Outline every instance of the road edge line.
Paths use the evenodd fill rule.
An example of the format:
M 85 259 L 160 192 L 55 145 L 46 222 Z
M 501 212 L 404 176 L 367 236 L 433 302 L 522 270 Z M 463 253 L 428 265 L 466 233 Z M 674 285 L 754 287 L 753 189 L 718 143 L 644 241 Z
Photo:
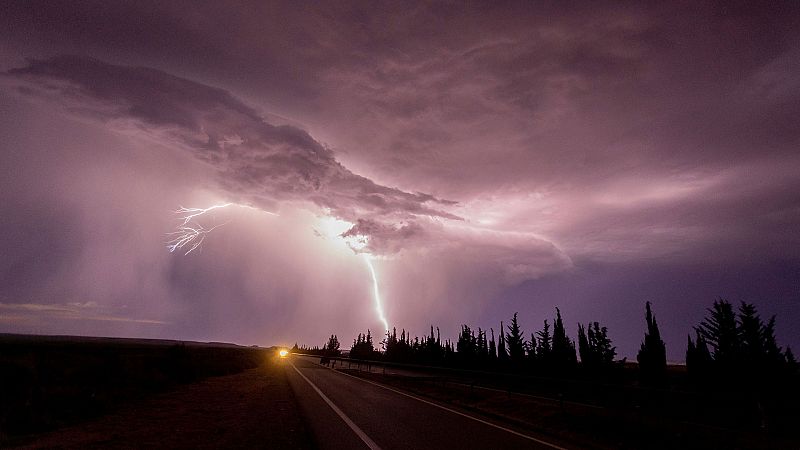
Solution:
M 292 367 L 315 391 L 333 410 L 356 434 L 371 450 L 380 450 L 382 449 L 340 409 L 308 378 L 291 362 L 289 362 Z
M 335 372 L 382 388 L 405 396 L 450 412 L 501 430 L 538 443 L 557 450 L 569 450 L 565 448 L 516 431 L 487 421 L 461 412 L 447 407 L 401 391 L 373 381 L 351 375 L 341 371 L 326 367 Z

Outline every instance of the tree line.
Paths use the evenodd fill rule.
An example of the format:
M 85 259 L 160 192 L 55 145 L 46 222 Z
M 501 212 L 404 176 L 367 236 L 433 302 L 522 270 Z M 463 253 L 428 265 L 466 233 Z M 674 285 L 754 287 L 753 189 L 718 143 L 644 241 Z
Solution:
M 595 321 L 577 325 L 577 341 L 568 335 L 560 310 L 556 308 L 552 321 L 544 320 L 540 329 L 525 335 L 516 312 L 506 325 L 502 320 L 496 334 L 494 328 L 484 329 L 462 325 L 456 341 L 442 340 L 438 327 L 431 326 L 428 336 L 413 337 L 403 329 L 398 333 L 395 327 L 387 332 L 379 343 L 381 350 L 377 348 L 370 330 L 358 334 L 350 349 L 349 358 L 486 370 L 509 371 L 556 376 L 585 375 L 611 380 L 622 373 L 626 359 L 618 360 L 616 350 L 608 334 L 608 328 Z M 717 380 L 724 379 L 729 383 L 757 384 L 770 380 L 787 380 L 798 373 L 798 364 L 790 348 L 782 349 L 777 343 L 775 335 L 775 315 L 764 322 L 753 304 L 742 302 L 736 310 L 731 303 L 721 299 L 714 302 L 704 319 L 693 328 L 693 335 L 687 336 L 686 367 L 690 380 L 703 385 L 717 384 Z M 637 355 L 639 384 L 663 388 L 668 382 L 666 351 L 651 305 L 648 301 L 645 305 L 645 332 Z M 339 337 L 333 334 L 322 347 L 294 349 L 329 357 L 341 356 Z

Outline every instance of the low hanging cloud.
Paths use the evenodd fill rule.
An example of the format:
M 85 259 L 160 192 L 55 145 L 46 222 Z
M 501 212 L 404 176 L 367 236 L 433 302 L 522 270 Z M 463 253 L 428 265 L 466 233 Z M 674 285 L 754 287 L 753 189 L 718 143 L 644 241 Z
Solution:
M 571 259 L 552 243 L 541 237 L 525 232 L 498 231 L 459 223 L 448 225 L 432 219 L 394 225 L 389 225 L 366 219 L 360 219 L 354 226 L 341 235 L 345 238 L 357 239 L 361 236 L 370 236 L 365 249 L 373 254 L 388 255 L 399 253 L 407 249 L 417 252 L 429 253 L 434 252 L 445 259 L 449 258 L 454 265 L 460 264 L 480 265 L 480 261 L 491 261 L 491 264 L 501 269 L 501 276 L 506 282 L 513 283 L 536 278 L 546 273 L 565 269 L 572 266 Z
M 73 56 L 61 56 L 48 59 L 31 59 L 26 67 L 12 69 L 4 74 L 5 84 L 25 96 L 59 104 L 70 113 L 81 118 L 98 121 L 115 130 L 141 138 L 156 139 L 159 143 L 186 151 L 211 167 L 217 174 L 217 185 L 232 200 L 274 212 L 283 203 L 310 204 L 330 215 L 354 224 L 342 237 L 363 239 L 367 245 L 357 250 L 377 255 L 394 255 L 406 249 L 440 250 L 444 254 L 463 253 L 466 261 L 478 262 L 488 256 L 507 269 L 508 280 L 517 281 L 569 265 L 569 258 L 551 243 L 538 237 L 474 230 L 463 224 L 462 218 L 446 210 L 458 203 L 421 192 L 412 193 L 381 185 L 354 173 L 338 162 L 332 150 L 321 144 L 305 131 L 294 126 L 269 124 L 252 108 L 225 91 L 149 68 L 112 65 L 95 59 Z

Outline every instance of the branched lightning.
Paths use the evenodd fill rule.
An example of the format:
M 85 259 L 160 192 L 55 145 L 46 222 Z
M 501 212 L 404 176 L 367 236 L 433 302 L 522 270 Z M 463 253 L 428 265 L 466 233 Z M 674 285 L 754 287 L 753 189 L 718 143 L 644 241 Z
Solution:
M 215 205 L 207 208 L 187 208 L 180 206 L 174 213 L 183 215 L 179 218 L 183 221 L 180 226 L 185 226 L 197 217 L 216 209 L 221 209 L 233 205 L 233 203 L 227 203 L 223 204 Z
M 235 206 L 257 210 L 272 215 L 278 216 L 278 214 L 256 208 L 251 206 L 234 203 L 223 203 L 204 208 L 188 208 L 181 206 L 173 212 L 179 216 L 179 224 L 173 232 L 166 234 L 173 238 L 166 243 L 167 251 L 172 252 L 189 248 L 183 255 L 187 255 L 200 248 L 208 234 L 217 228 L 226 224 L 228 222 L 206 228 L 198 222 L 198 218 L 214 210 Z M 390 330 L 388 322 L 384 314 L 377 275 L 373 264 L 372 257 L 369 253 L 362 253 L 372 278 L 375 307 L 376 312 L 386 331 Z M 345 237 L 339 235 L 352 250 L 358 252 L 367 247 L 367 236 L 351 236 Z
M 363 254 L 365 260 L 369 268 L 372 277 L 374 294 L 375 304 L 376 311 L 379 317 L 383 324 L 386 331 L 390 330 L 389 329 L 388 322 L 384 315 L 379 289 L 379 286 L 377 277 L 376 272 L 372 263 L 371 255 L 367 254 Z
M 199 247 L 203 242 L 207 234 L 219 227 L 226 224 L 220 224 L 207 229 L 199 224 L 194 225 L 188 224 L 178 226 L 175 232 L 168 233 L 169 236 L 174 236 L 173 239 L 167 242 L 167 248 L 171 253 L 186 246 L 190 246 L 184 255 L 187 255 Z
M 235 206 L 243 208 L 252 209 L 271 215 L 278 216 L 278 214 L 272 212 L 259 209 L 249 205 L 233 203 L 223 203 L 225 204 L 214 205 L 207 208 L 187 208 L 182 206 L 174 213 L 183 215 L 179 218 L 182 220 L 181 227 L 186 225 L 197 217 L 216 209 L 221 209 L 230 206 Z
M 180 215 L 179 220 L 181 221 L 174 232 L 168 233 L 166 235 L 174 237 L 165 244 L 170 253 L 188 246 L 188 250 L 183 255 L 187 255 L 196 249 L 200 248 L 207 234 L 219 227 L 227 223 L 216 225 L 210 228 L 206 228 L 201 224 L 197 223 L 197 218 L 214 210 L 234 206 L 251 209 L 257 209 L 251 206 L 247 205 L 232 203 L 226 203 L 209 206 L 208 208 L 188 208 L 181 206 L 173 213 Z M 277 216 L 278 214 L 258 209 L 259 211 L 264 213 Z

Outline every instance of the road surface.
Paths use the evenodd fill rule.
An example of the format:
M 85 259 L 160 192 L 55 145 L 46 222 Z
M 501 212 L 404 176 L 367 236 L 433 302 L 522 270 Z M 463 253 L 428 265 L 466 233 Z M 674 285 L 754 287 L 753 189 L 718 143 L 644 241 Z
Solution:
M 296 356 L 291 356 L 284 361 L 287 377 L 318 446 L 322 449 L 443 449 L 447 448 L 468 449 L 555 449 L 562 448 L 539 438 L 525 435 L 408 394 L 316 364 L 313 359 Z

